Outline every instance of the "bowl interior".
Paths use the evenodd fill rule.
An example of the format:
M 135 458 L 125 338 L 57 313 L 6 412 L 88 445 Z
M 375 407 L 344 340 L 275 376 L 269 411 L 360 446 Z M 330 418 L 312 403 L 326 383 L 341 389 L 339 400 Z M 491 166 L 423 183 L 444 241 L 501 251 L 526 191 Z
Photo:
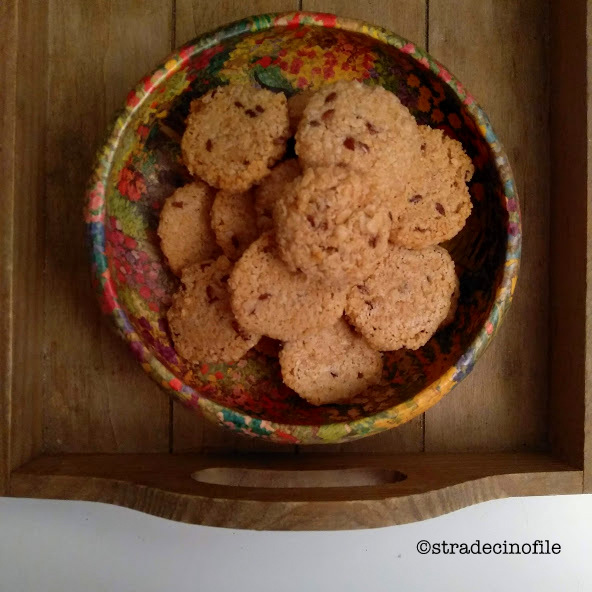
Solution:
M 456 383 L 471 369 L 457 362 L 488 321 L 503 273 L 508 237 L 508 214 L 502 185 L 492 153 L 470 112 L 443 80 L 407 53 L 363 34 L 331 28 L 302 26 L 297 28 L 278 27 L 219 38 L 219 42 L 202 50 L 196 45 L 180 51 L 184 63 L 167 77 L 145 80 L 149 95 L 121 128 L 106 186 L 105 251 L 118 299 L 137 337 L 135 350 L 141 362 L 146 360 L 141 343 L 182 383 L 185 392 L 193 392 L 250 416 L 286 424 L 319 425 L 365 417 L 407 401 L 412 405 L 413 397 L 452 367 L 461 365 L 454 379 Z M 360 80 L 370 85 L 381 85 L 395 93 L 420 123 L 440 128 L 461 142 L 476 168 L 470 187 L 474 209 L 463 231 L 446 245 L 455 261 L 460 280 L 460 302 L 454 323 L 434 336 L 421 350 L 385 353 L 384 383 L 362 394 L 350 405 L 311 406 L 282 384 L 278 362 L 254 350 L 244 359 L 233 365 L 211 364 L 191 365 L 178 357 L 173 349 L 166 321 L 166 311 L 178 282 L 168 271 L 160 250 L 156 231 L 161 205 L 175 188 L 191 180 L 181 160 L 179 144 L 190 102 L 212 87 L 231 82 L 259 85 L 291 95 L 305 88 L 315 88 L 341 79 Z M 103 306 L 109 310 L 109 293 L 103 294 Z

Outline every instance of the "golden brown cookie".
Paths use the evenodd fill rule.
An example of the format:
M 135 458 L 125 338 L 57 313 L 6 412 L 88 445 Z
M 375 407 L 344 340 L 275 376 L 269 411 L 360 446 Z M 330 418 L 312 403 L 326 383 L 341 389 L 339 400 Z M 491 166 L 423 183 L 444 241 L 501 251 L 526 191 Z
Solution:
M 178 189 L 166 200 L 161 212 L 158 230 L 162 250 L 172 270 L 176 275 L 180 275 L 182 269 L 190 264 L 216 256 L 220 252 L 210 225 L 210 212 L 213 200 L 213 193 L 210 187 L 200 181 L 196 181 Z
M 287 189 L 287 185 L 296 179 L 301 173 L 301 168 L 297 159 L 289 159 L 275 166 L 270 173 L 255 190 L 255 206 L 258 227 L 261 232 L 273 229 L 273 209 L 275 204 L 278 199 Z
M 358 171 L 367 179 L 372 178 L 385 193 L 395 193 L 403 188 L 413 162 L 419 155 L 420 139 L 417 123 L 409 111 L 394 94 L 379 86 L 370 86 L 354 81 L 341 81 L 322 88 L 311 97 L 306 106 L 296 134 L 296 151 L 304 166 L 315 167 L 344 166 Z
M 277 256 L 274 238 L 271 233 L 265 233 L 250 246 L 236 264 L 230 277 L 231 305 L 236 317 L 244 328 L 249 331 L 282 340 L 291 339 L 311 329 L 316 329 L 333 324 L 342 316 L 345 302 L 346 290 L 328 287 L 322 283 L 299 272 L 291 272 Z
M 227 283 L 233 265 L 227 257 L 221 255 L 218 259 L 194 264 L 183 270 L 181 286 L 174 296 L 172 305 L 167 315 L 176 351 L 184 358 L 193 363 L 209 362 L 214 363 L 232 363 L 237 361 L 252 347 L 258 342 L 260 335 L 248 331 L 239 324 L 232 312 Z
M 185 163 L 190 172 L 215 187 L 236 192 L 245 191 L 265 177 L 271 168 L 284 154 L 287 140 L 290 134 L 286 98 L 283 94 L 255 88 L 248 85 L 229 85 L 214 89 L 192 103 L 181 145 Z
M 335 325 L 315 331 L 311 331 L 299 338 L 285 342 L 279 357 L 284 382 L 306 400 L 315 405 L 346 402 L 370 386 L 380 382 L 382 371 L 382 358 L 379 352 L 371 348 L 364 338 L 356 332 L 341 318 Z
M 421 155 L 411 173 L 413 173 L 403 192 L 393 195 L 391 212 L 393 217 L 393 224 L 390 239 L 394 244 L 417 249 L 437 244 L 452 238 L 463 228 L 472 208 L 471 199 L 467 185 L 474 171 L 473 164 L 458 141 L 447 136 L 440 130 L 421 125 L 420 130 L 422 138 Z
M 359 173 L 340 167 L 308 168 L 300 178 L 293 182 L 277 202 L 274 211 L 274 222 L 280 255 L 292 271 L 301 270 L 307 275 L 323 280 L 333 285 L 349 285 L 366 277 L 371 273 L 386 250 L 391 226 L 388 207 L 375 192 L 374 188 Z
M 400 348 L 417 349 L 425 345 L 448 314 L 456 282 L 454 264 L 447 251 L 439 247 L 429 247 L 422 250 L 410 250 L 392 245 L 386 256 L 381 261 L 372 275 L 351 289 L 347 298 L 346 315 L 355 328 L 366 338 L 372 347 L 382 351 L 396 350 Z
M 242 193 L 237 193 L 221 190 L 216 194 L 211 211 L 211 218 L 212 228 L 215 234 L 216 241 L 226 256 L 232 260 L 237 260 L 251 243 L 259 236 L 255 207 L 254 194 L 252 190 Z

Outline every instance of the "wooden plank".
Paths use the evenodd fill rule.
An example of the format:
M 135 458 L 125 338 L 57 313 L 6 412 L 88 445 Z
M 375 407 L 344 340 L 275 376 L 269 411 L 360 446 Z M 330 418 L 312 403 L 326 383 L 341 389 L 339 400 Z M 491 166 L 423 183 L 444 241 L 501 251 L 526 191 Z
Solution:
M 169 445 L 169 401 L 160 389 L 136 364 L 122 341 L 113 334 L 100 314 L 89 281 L 89 265 L 81 215 L 85 186 L 93 162 L 94 152 L 114 111 L 122 105 L 131 86 L 170 52 L 172 7 L 171 1 L 151 0 L 141 2 L 126 0 L 120 2 L 51 0 L 49 26 L 49 81 L 47 142 L 46 247 L 45 325 L 46 389 L 44 404 L 44 446 L 49 452 L 72 451 L 166 451 Z
M 302 10 L 335 13 L 342 16 L 364 20 L 384 27 L 422 46 L 426 44 L 426 0 L 373 0 L 369 2 L 359 2 L 355 0 L 303 0 Z M 423 450 L 424 442 L 424 414 L 404 425 L 373 437 L 342 445 L 324 445 L 300 447 L 300 453 L 332 452 L 337 454 L 342 451 L 355 452 L 415 452 Z
M 587 228 L 586 224 L 587 196 L 587 129 L 584 123 L 587 117 L 586 82 L 587 43 L 586 38 L 586 0 L 576 0 L 567 6 L 557 2 L 551 2 L 551 41 L 550 70 L 553 74 L 550 92 L 551 108 L 551 167 L 550 272 L 551 330 L 550 435 L 554 453 L 577 466 L 583 466 L 584 441 L 584 406 L 586 347 L 586 258 Z M 565 88 L 581 89 L 568 95 L 561 90 Z
M 426 46 L 426 0 L 370 0 L 366 2 L 360 2 L 356 0 L 302 0 L 302 10 L 334 13 L 341 16 L 363 20 L 386 28 L 401 36 L 422 46 Z
M 4 89 L 0 96 L 0 195 L 4 196 L 0 201 L 0 310 L 4 311 L 0 318 L 0 394 L 0 496 L 8 492 L 8 482 L 11 465 L 10 454 L 10 416 L 12 377 L 13 327 L 13 298 L 12 285 L 13 263 L 13 212 L 15 197 L 15 154 L 16 104 L 17 30 L 17 0 L 10 0 L 0 4 L 0 87 Z
M 180 45 L 201 34 L 238 19 L 252 15 L 273 12 L 298 10 L 298 0 L 254 0 L 242 1 L 236 0 L 219 3 L 202 0 L 177 0 L 175 13 L 176 21 L 176 44 Z M 213 425 L 178 405 L 173 405 L 173 451 L 178 452 L 205 450 L 249 451 L 262 450 L 274 450 L 280 452 L 294 452 L 295 447 L 278 445 L 257 439 L 245 438 Z
M 223 527 L 275 530 L 317 530 L 380 527 L 426 519 L 483 501 L 511 496 L 580 493 L 582 489 L 582 472 L 544 455 L 522 454 L 438 455 L 419 454 L 415 455 L 343 455 L 336 464 L 334 454 L 321 457 L 297 456 L 286 463 L 285 457 L 266 458 L 259 455 L 255 458 L 206 459 L 199 455 L 76 455 L 38 458 L 12 475 L 11 495 L 89 500 L 109 502 L 175 520 Z M 265 486 L 259 487 L 251 479 L 248 487 L 232 485 L 232 478 L 224 477 L 229 483 L 224 485 L 196 481 L 191 475 L 207 467 L 236 467 L 238 479 L 244 478 L 245 469 L 257 469 Z M 306 487 L 291 487 L 295 477 L 286 475 L 280 469 L 308 471 Z M 379 480 L 377 485 L 357 485 L 361 479 L 353 467 L 364 467 L 364 479 Z M 328 480 L 327 469 L 336 469 L 342 476 L 331 475 Z M 344 486 L 334 487 L 334 479 L 340 479 Z M 267 487 L 267 481 L 275 481 L 276 487 Z M 386 482 L 380 483 L 380 475 L 386 476 Z M 318 471 L 319 477 L 315 479 L 313 471 Z
M 40 452 L 41 446 L 42 422 L 41 417 L 42 401 L 43 269 L 43 254 L 45 249 L 42 220 L 44 207 L 45 158 L 44 139 L 46 120 L 44 107 L 46 103 L 47 5 L 28 0 L 17 2 L 18 34 L 16 49 L 16 110 L 13 114 L 15 140 L 12 148 L 14 161 L 14 186 L 13 199 L 12 294 L 12 351 L 10 429 L 10 465 L 16 468 Z
M 426 451 L 507 450 L 539 449 L 546 446 L 548 414 L 548 311 L 549 188 L 546 173 L 549 169 L 548 100 L 549 79 L 548 58 L 548 6 L 536 0 L 431 0 L 429 14 L 430 52 L 449 67 L 475 96 L 488 115 L 507 152 L 514 171 L 521 201 L 524 239 L 522 265 L 514 302 L 502 328 L 472 374 L 437 406 L 426 413 Z
M 291 11 L 298 10 L 299 6 L 298 0 L 227 0 L 223 2 L 213 2 L 206 0 L 176 0 L 176 45 L 180 46 L 195 37 L 225 24 L 253 15 L 275 12 Z

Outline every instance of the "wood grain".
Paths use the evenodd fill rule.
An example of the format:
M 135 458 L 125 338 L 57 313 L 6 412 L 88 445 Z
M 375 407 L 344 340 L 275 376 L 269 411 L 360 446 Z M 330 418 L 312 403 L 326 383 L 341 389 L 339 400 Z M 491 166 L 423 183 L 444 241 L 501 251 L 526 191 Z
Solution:
M 0 96 L 0 193 L 3 197 L 0 201 L 0 310 L 5 312 L 0 316 L 0 392 L 0 495 L 8 493 L 8 481 L 11 467 L 10 454 L 10 431 L 13 336 L 13 298 L 12 285 L 13 263 L 13 213 L 15 201 L 15 152 L 16 104 L 17 30 L 18 17 L 16 0 L 0 3 L 0 88 L 4 89 Z
M 298 10 L 298 0 L 260 0 L 212 2 L 205 0 L 176 0 L 176 44 L 180 45 L 201 34 L 238 19 L 261 13 Z M 180 452 L 205 450 L 248 451 L 267 451 L 271 450 L 284 453 L 294 453 L 295 446 L 285 446 L 233 434 L 227 430 L 211 424 L 191 411 L 177 405 L 173 405 L 173 451 Z
M 338 15 L 363 20 L 387 28 L 401 36 L 422 46 L 426 46 L 426 0 L 370 0 L 363 2 L 356 0 L 302 0 L 302 10 L 334 13 Z
M 14 191 L 9 201 L 13 200 L 12 293 L 12 355 L 10 429 L 10 465 L 15 468 L 38 454 L 41 448 L 43 363 L 42 348 L 43 324 L 43 254 L 46 249 L 43 226 L 45 169 L 44 135 L 46 126 L 47 48 L 47 24 L 48 8 L 46 3 L 38 3 L 33 0 L 22 0 L 17 3 L 18 31 L 16 50 L 16 110 L 14 114 L 14 143 L 12 148 L 14 161 Z
M 548 94 L 549 90 L 547 5 L 536 0 L 430 0 L 430 52 L 450 68 L 474 95 L 491 119 L 493 126 L 505 147 L 514 170 L 522 207 L 523 239 L 522 265 L 514 302 L 499 332 L 471 375 L 438 405 L 426 414 L 426 451 L 536 450 L 547 446 L 549 360 L 548 355 L 548 293 L 549 205 Z
M 73 451 L 168 451 L 169 401 L 160 389 L 136 364 L 121 339 L 115 336 L 99 313 L 96 300 L 90 288 L 90 270 L 81 215 L 85 185 L 91 169 L 95 150 L 114 111 L 123 104 L 130 87 L 170 52 L 172 4 L 161 0 L 106 2 L 99 0 L 72 3 L 66 0 L 51 0 L 49 26 L 49 91 L 48 102 L 46 218 L 46 251 L 45 324 L 46 389 L 44 403 L 44 446 L 48 452 Z
M 550 321 L 551 333 L 550 432 L 554 453 L 577 466 L 583 466 L 584 440 L 584 407 L 586 340 L 586 259 L 587 225 L 587 129 L 584 123 L 587 117 L 586 78 L 587 41 L 584 23 L 586 19 L 586 1 L 576 0 L 567 5 L 551 2 L 551 42 L 553 49 L 550 62 L 553 79 L 550 96 L 551 104 L 551 140 L 550 291 L 551 310 Z M 564 93 L 565 88 L 582 89 L 582 92 Z M 564 207 L 568 199 L 570 207 Z
M 298 10 L 299 6 L 298 0 L 226 0 L 219 2 L 213 2 L 206 0 L 176 0 L 176 46 L 182 45 L 198 35 L 207 32 L 225 24 L 253 15 L 275 12 L 280 12 Z
M 333 468 L 343 469 L 345 474 L 354 474 L 347 470 L 357 466 L 396 470 L 406 475 L 406 480 L 371 486 L 343 487 L 266 488 L 229 486 L 198 482 L 190 477 L 197 470 L 209 467 L 264 468 L 269 472 L 286 466 L 285 458 L 227 459 L 209 459 L 199 455 L 116 455 L 43 457 L 32 462 L 13 474 L 10 494 L 17 496 L 77 499 L 109 502 L 175 520 L 223 527 L 275 530 L 317 530 L 379 527 L 422 520 L 487 500 L 519 495 L 578 493 L 582 492 L 582 474 L 547 456 L 529 454 L 449 455 L 414 455 L 363 456 L 343 455 L 336 466 L 334 454 L 323 457 L 293 457 L 288 465 L 291 469 L 312 471 Z

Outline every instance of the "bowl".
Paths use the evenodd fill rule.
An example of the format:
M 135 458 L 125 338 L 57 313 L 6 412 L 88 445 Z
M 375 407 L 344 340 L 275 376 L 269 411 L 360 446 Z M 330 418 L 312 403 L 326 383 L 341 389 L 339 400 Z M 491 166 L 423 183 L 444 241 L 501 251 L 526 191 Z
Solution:
M 521 242 L 520 213 L 514 182 L 507 158 L 487 118 L 471 96 L 449 71 L 417 46 L 378 26 L 326 14 L 300 12 L 254 16 L 204 35 L 182 47 L 130 92 L 123 110 L 118 113 L 98 156 L 88 189 L 85 216 L 91 248 L 93 281 L 103 311 L 108 314 L 144 369 L 177 399 L 215 422 L 237 432 L 278 442 L 304 444 L 345 442 L 393 428 L 426 411 L 466 377 L 495 334 L 510 303 L 517 279 Z M 190 365 L 175 354 L 165 316 L 178 281 L 166 267 L 156 234 L 160 207 L 175 188 L 191 180 L 181 160 L 179 144 L 190 102 L 215 86 L 228 83 L 253 84 L 290 95 L 308 88 L 314 89 L 337 80 L 359 80 L 371 85 L 381 85 L 396 94 L 420 123 L 440 128 L 461 142 L 476 167 L 470 188 L 474 208 L 462 232 L 445 245 L 454 259 L 460 282 L 459 307 L 453 324 L 437 333 L 421 350 L 385 352 L 383 381 L 346 405 L 311 406 L 282 384 L 278 362 L 254 349 L 239 363 Z

